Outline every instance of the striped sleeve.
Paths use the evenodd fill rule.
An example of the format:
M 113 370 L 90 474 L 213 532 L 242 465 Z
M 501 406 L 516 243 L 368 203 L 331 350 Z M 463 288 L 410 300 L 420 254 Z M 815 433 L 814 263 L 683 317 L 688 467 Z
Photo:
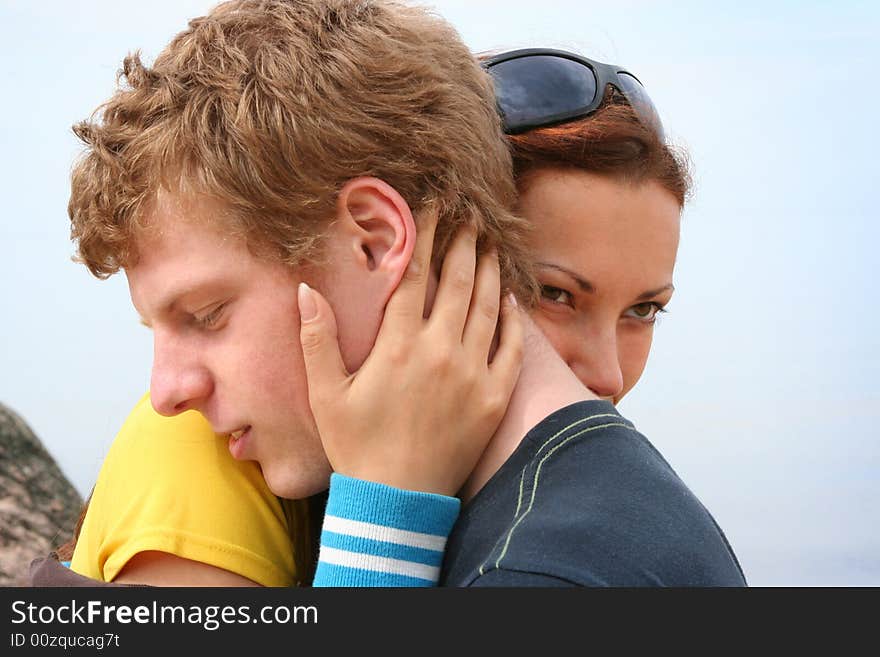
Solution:
M 438 580 L 447 538 L 459 514 L 460 504 L 459 498 L 400 489 L 333 473 L 322 531 L 318 565 L 313 583 L 317 587 L 418 587 L 435 586 Z

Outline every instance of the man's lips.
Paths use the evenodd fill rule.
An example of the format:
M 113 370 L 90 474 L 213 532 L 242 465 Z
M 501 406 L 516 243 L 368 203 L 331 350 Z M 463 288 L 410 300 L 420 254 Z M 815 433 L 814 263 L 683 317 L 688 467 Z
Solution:
M 229 431 L 228 448 L 233 458 L 240 460 L 243 458 L 245 447 L 247 444 L 247 437 L 249 434 L 251 429 L 250 425 L 246 426 L 246 427 L 230 432 Z

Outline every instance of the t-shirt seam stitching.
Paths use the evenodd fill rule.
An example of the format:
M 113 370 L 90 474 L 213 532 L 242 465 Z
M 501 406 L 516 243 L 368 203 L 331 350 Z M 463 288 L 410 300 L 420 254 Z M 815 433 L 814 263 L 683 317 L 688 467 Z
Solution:
M 546 440 L 536 451 L 534 456 L 526 463 L 521 472 L 518 500 L 511 527 L 498 541 L 490 553 L 490 557 L 479 566 L 478 571 L 481 575 L 485 572 L 485 567 L 498 548 L 499 543 L 504 542 L 504 546 L 495 562 L 495 568 L 499 568 L 508 550 L 514 532 L 519 525 L 530 512 L 536 499 L 541 467 L 558 449 L 572 440 L 592 431 L 615 426 L 621 427 L 638 434 L 637 430 L 617 414 L 611 413 L 602 413 L 579 419 L 571 423 Z M 620 422 L 609 423 L 587 427 L 570 436 L 562 438 L 541 460 L 538 464 L 531 489 L 532 493 L 528 508 L 519 516 L 519 512 L 523 501 L 525 477 L 528 470 L 538 456 L 549 444 L 558 439 L 575 426 L 601 417 L 610 417 L 621 418 Z

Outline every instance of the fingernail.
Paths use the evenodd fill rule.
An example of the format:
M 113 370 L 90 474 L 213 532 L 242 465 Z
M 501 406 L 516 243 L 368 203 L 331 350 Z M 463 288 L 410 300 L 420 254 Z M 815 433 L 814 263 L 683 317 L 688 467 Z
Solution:
M 508 296 L 508 303 L 509 301 L 511 307 L 513 308 L 517 308 L 518 304 L 515 296 L 513 292 L 509 292 L 507 296 Z
M 311 321 L 317 316 L 317 307 L 314 295 L 310 287 L 305 282 L 301 282 L 298 287 L 298 301 L 301 320 L 304 324 Z

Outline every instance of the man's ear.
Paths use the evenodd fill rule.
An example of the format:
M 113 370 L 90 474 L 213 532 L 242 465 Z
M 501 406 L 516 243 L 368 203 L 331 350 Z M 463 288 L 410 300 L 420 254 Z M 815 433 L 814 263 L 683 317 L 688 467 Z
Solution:
M 337 227 L 346 237 L 356 263 L 371 275 L 379 276 L 389 298 L 399 283 L 412 257 L 416 239 L 416 230 L 412 213 L 407 203 L 395 189 L 381 180 L 373 177 L 359 177 L 348 182 L 340 191 L 337 202 Z

